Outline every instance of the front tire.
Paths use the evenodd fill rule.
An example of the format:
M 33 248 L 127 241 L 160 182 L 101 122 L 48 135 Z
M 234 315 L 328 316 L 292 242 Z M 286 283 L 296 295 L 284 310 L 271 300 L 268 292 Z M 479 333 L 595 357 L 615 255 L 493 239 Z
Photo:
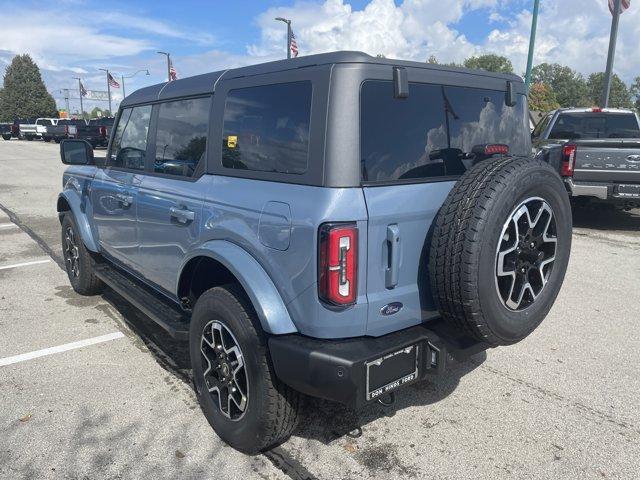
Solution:
M 257 453 L 289 438 L 297 423 L 300 400 L 299 394 L 280 382 L 275 375 L 268 352 L 266 335 L 262 331 L 259 321 L 253 308 L 242 289 L 235 284 L 210 289 L 201 295 L 194 307 L 190 326 L 189 347 L 196 393 L 204 415 L 220 438 L 233 447 L 245 453 Z
M 94 266 L 95 262 L 86 248 L 82 240 L 73 216 L 70 212 L 65 212 L 62 222 L 62 232 L 61 236 L 65 268 L 74 291 L 82 295 L 88 296 L 98 294 L 103 290 L 104 286 L 103 282 L 95 275 Z

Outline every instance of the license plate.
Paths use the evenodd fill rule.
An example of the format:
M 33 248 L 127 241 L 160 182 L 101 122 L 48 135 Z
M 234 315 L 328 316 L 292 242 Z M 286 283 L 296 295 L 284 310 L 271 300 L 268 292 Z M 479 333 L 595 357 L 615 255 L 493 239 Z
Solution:
M 618 195 L 634 197 L 636 197 L 640 196 L 640 185 L 618 185 L 617 190 Z
M 367 384 L 366 399 L 371 400 L 418 379 L 418 345 L 412 345 L 374 360 L 366 362 L 366 378 Z

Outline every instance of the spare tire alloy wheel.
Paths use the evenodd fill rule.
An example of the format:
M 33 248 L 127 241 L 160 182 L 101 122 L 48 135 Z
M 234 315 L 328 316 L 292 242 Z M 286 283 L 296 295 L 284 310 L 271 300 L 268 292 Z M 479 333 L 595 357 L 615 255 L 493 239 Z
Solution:
M 553 210 L 545 200 L 539 197 L 533 197 L 525 200 L 517 206 L 504 224 L 496 255 L 496 288 L 504 306 L 513 311 L 521 311 L 531 306 L 545 287 L 554 265 L 557 242 L 556 231 L 556 222 Z
M 200 350 L 205 363 L 204 380 L 209 393 L 223 415 L 233 421 L 240 420 L 246 412 L 248 400 L 248 382 L 243 355 L 238 343 L 231 331 L 221 322 L 214 320 L 206 324 L 202 332 Z

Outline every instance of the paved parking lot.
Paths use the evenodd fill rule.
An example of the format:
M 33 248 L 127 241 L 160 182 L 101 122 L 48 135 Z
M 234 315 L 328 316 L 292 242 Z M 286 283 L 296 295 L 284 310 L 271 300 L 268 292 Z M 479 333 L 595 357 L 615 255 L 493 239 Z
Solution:
M 191 388 L 186 347 L 171 340 L 149 320 L 112 294 L 89 298 L 74 294 L 60 265 L 60 239 L 55 204 L 63 170 L 55 143 L 0 141 L 0 478 L 260 478 L 264 479 L 455 478 L 640 478 L 640 377 L 637 366 L 640 362 L 640 213 L 586 208 L 575 213 L 574 247 L 565 285 L 549 317 L 533 335 L 516 346 L 494 350 L 454 367 L 449 376 L 399 391 L 396 404 L 391 410 L 373 404 L 358 413 L 323 401 L 307 400 L 304 419 L 292 439 L 264 455 L 245 456 L 224 445 L 213 433 L 200 411 Z

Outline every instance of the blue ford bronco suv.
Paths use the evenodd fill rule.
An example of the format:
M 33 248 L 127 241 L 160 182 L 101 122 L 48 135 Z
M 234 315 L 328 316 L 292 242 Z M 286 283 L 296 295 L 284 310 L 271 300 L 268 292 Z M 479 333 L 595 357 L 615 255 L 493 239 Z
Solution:
M 558 174 L 546 163 L 532 158 L 525 90 L 520 77 L 429 64 L 383 59 L 356 52 L 337 52 L 226 70 L 140 89 L 122 101 L 105 160 L 94 159 L 90 144 L 81 140 L 65 140 L 61 145 L 62 162 L 68 165 L 58 203 L 67 273 L 74 290 L 83 295 L 98 294 L 107 285 L 177 338 L 188 341 L 195 389 L 204 414 L 219 436 L 240 451 L 257 452 L 285 440 L 296 426 L 302 393 L 355 407 L 387 398 L 398 388 L 445 372 L 449 359 L 461 360 L 489 348 L 516 343 L 532 332 L 547 315 L 561 287 L 569 258 L 572 226 L 569 199 Z

